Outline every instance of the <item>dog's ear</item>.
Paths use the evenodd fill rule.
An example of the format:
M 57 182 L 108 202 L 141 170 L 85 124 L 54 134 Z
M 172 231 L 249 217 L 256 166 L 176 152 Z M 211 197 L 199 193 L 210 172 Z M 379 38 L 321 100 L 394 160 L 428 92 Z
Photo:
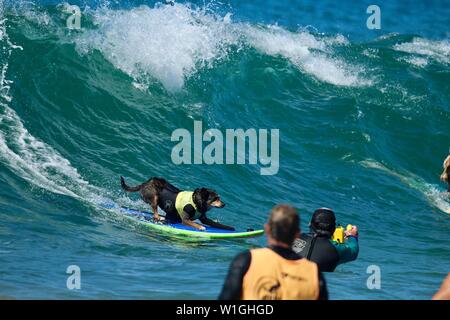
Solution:
M 208 189 L 206 188 L 201 188 L 200 190 L 200 194 L 202 198 L 202 200 L 207 200 L 209 196 L 209 192 L 210 193 Z
M 194 190 L 194 203 L 196 204 L 198 212 L 204 213 L 206 212 L 208 207 L 207 204 L 208 194 L 209 194 L 206 188 L 198 188 Z
M 219 197 L 219 195 L 214 190 L 210 189 L 208 189 L 209 193 L 209 197 L 212 199 L 220 198 Z

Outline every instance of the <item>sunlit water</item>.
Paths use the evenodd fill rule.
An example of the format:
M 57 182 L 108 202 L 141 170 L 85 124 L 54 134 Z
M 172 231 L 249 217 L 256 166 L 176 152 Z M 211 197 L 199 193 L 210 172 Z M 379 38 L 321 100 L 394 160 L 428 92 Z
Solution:
M 420 1 L 411 7 L 398 0 L 382 6 L 382 30 L 368 30 L 366 25 L 368 1 L 303 1 L 299 2 L 261 1 L 232 2 L 228 4 L 180 3 L 170 6 L 148 2 L 72 2 L 82 8 L 81 30 L 67 30 L 65 6 L 53 0 L 34 5 L 29 2 L 1 1 L 1 16 L 0 185 L 0 297 L 35 298 L 216 299 L 232 257 L 238 252 L 265 244 L 264 237 L 249 240 L 192 242 L 147 233 L 124 221 L 116 212 L 98 208 L 97 204 L 106 198 L 128 206 L 149 209 L 134 195 L 126 195 L 120 190 L 119 175 L 124 175 L 132 185 L 153 176 L 163 176 L 183 190 L 206 185 L 218 191 L 228 206 L 209 215 L 241 229 L 262 227 L 273 204 L 284 202 L 293 204 L 299 209 L 305 231 L 312 211 L 319 206 L 334 207 L 340 223 L 354 223 L 361 229 L 359 260 L 340 267 L 334 274 L 326 274 L 331 299 L 428 299 L 438 288 L 450 265 L 450 215 L 443 213 L 450 208 L 438 179 L 450 142 L 450 78 L 449 7 L 440 2 Z M 204 129 L 280 129 L 280 169 L 276 175 L 260 176 L 261 165 L 175 165 L 171 159 L 171 133 L 179 127 L 193 131 L 193 120 L 203 121 Z M 67 266 L 78 265 L 81 270 L 81 290 L 67 290 Z M 381 290 L 369 290 L 366 285 L 369 265 L 381 267 Z

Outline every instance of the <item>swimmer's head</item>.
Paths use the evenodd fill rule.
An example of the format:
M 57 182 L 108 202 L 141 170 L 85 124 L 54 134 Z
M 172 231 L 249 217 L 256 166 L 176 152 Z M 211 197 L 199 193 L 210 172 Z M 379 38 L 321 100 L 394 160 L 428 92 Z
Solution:
M 271 212 L 268 221 L 266 225 L 266 231 L 270 236 L 273 239 L 284 244 L 291 245 L 300 232 L 300 218 L 296 209 L 291 206 L 285 204 L 281 204 L 274 207 Z
M 325 236 L 330 237 L 332 236 L 335 230 L 336 226 L 336 220 L 334 212 L 328 208 L 318 208 L 313 214 L 311 219 L 310 226 L 313 232 L 321 236 Z

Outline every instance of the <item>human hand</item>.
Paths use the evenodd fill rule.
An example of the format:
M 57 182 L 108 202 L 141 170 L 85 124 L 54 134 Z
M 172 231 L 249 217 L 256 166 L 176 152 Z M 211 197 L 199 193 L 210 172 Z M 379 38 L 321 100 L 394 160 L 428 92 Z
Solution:
M 352 227 L 350 230 L 346 230 L 345 232 L 345 236 L 347 237 L 351 236 L 358 237 L 358 227 L 356 226 L 352 226 Z

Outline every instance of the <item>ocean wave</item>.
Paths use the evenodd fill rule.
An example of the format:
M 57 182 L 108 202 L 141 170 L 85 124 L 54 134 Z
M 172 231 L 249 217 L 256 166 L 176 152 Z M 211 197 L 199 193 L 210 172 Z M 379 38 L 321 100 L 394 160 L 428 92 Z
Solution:
M 357 114 L 368 114 L 372 111 L 363 104 L 388 106 L 382 110 L 387 113 L 389 108 L 399 110 L 404 118 L 407 112 L 420 110 L 429 98 L 425 90 L 418 96 L 416 88 L 411 89 L 405 85 L 389 82 L 397 80 L 384 75 L 378 79 L 366 74 L 372 67 L 366 60 L 379 60 L 384 50 L 360 44 L 358 48 L 342 35 L 323 35 L 304 29 L 290 31 L 280 26 L 251 24 L 233 21 L 230 14 L 221 15 L 186 4 L 175 4 L 174 6 L 158 5 L 153 8 L 146 6 L 128 9 L 113 9 L 105 7 L 84 10 L 90 22 L 83 30 L 72 32 L 56 32 L 60 38 L 49 42 L 58 49 L 64 45 L 67 51 L 61 62 L 79 65 L 87 60 L 75 60 L 90 54 L 94 50 L 99 51 L 107 61 L 108 65 L 99 67 L 96 59 L 89 60 L 88 68 L 72 75 L 82 83 L 88 77 L 85 73 L 95 73 L 96 85 L 104 91 L 107 99 L 117 90 L 122 90 L 120 102 L 128 106 L 128 88 L 117 88 L 115 83 L 103 82 L 104 72 L 113 73 L 110 65 L 133 78 L 129 87 L 146 93 L 146 86 L 156 79 L 169 91 L 177 91 L 184 88 L 186 80 L 203 68 L 214 68 L 217 63 L 230 59 L 230 55 L 245 54 L 251 65 L 263 55 L 284 59 L 301 72 L 319 81 L 338 87 L 369 87 L 379 81 L 380 85 L 376 88 L 380 93 L 350 95 L 350 99 L 358 99 Z M 7 62 L 3 66 L 2 95 L 6 102 L 2 106 L 2 124 L 10 129 L 1 132 L 3 161 L 27 180 L 46 189 L 71 196 L 89 198 L 99 191 L 91 186 L 61 154 L 44 142 L 34 137 L 28 132 L 19 116 L 8 104 L 9 81 L 5 77 Z M 55 26 L 51 19 L 60 19 L 60 13 L 42 13 L 34 8 L 25 19 L 32 19 L 33 23 Z M 194 101 L 183 101 L 182 105 L 198 110 L 198 114 L 209 106 L 208 100 L 195 97 Z M 177 105 L 179 101 L 170 100 L 165 93 L 160 92 L 150 97 L 161 101 L 169 101 L 166 105 Z M 286 68 L 274 65 L 272 74 L 278 79 L 286 79 Z M 213 75 L 210 82 L 219 82 L 229 76 L 227 68 L 219 69 L 222 73 Z M 363 135 L 367 143 L 377 144 L 376 136 L 370 128 Z M 442 55 L 447 54 L 444 44 L 434 44 L 440 48 L 434 50 Z M 320 92 L 313 81 L 306 90 L 315 93 Z M 16 24 L 15 34 L 22 32 L 23 24 Z M 258 96 L 250 93 L 248 98 L 253 104 Z M 288 90 L 281 80 L 277 90 Z M 63 66 L 61 70 L 76 70 L 72 65 Z M 220 122 L 211 116 L 208 120 L 218 126 Z M 81 102 L 80 107 L 90 108 L 90 102 Z M 290 106 L 292 101 L 294 97 L 280 103 Z M 354 63 L 352 57 L 359 55 L 363 58 Z M 9 43 L 6 47 L 10 49 L 19 47 Z M 385 72 L 384 65 L 380 65 L 379 72 Z M 246 68 L 232 72 L 246 73 Z M 243 75 L 247 80 L 255 74 Z M 294 79 L 292 91 L 297 92 Z M 27 39 L 31 47 L 34 39 Z M 268 79 L 271 75 L 264 74 L 264 79 Z M 396 35 L 391 35 L 390 40 L 395 40 Z M 83 190 L 77 186 L 89 186 Z M 135 105 L 136 101 L 131 101 L 129 105 Z M 72 52 L 74 44 L 77 51 Z
M 274 56 L 281 56 L 287 59 L 300 70 L 311 75 L 320 81 L 339 86 L 359 87 L 371 85 L 372 81 L 368 79 L 364 78 L 364 68 L 360 66 L 349 65 L 344 59 L 333 57 L 333 53 L 332 46 L 336 44 L 348 44 L 348 41 L 342 36 L 321 39 L 306 31 L 294 32 L 290 32 L 274 25 L 267 28 L 263 28 L 250 27 L 246 29 L 247 36 L 251 45 L 266 54 Z
M 423 67 L 427 65 L 431 61 L 435 61 L 442 64 L 450 64 L 450 43 L 447 41 L 435 41 L 427 39 L 419 38 L 413 38 L 411 42 L 406 42 L 393 45 L 394 50 L 411 54 L 415 55 L 415 56 L 407 58 L 404 60 L 416 66 Z
M 93 21 L 97 28 L 84 31 L 75 41 L 79 52 L 85 54 L 93 50 L 98 50 L 117 68 L 129 75 L 137 82 L 147 84 L 152 81 L 149 77 L 158 79 L 168 91 L 177 91 L 183 88 L 185 81 L 199 70 L 213 67 L 215 63 L 226 61 L 231 53 L 235 53 L 247 48 L 254 48 L 267 55 L 281 57 L 291 62 L 296 68 L 320 81 L 339 86 L 359 87 L 371 85 L 373 81 L 365 76 L 365 67 L 346 62 L 344 57 L 337 56 L 333 51 L 333 46 L 349 45 L 349 41 L 341 35 L 326 37 L 315 36 L 307 30 L 292 32 L 276 26 L 257 27 L 244 23 L 233 23 L 230 14 L 223 16 L 184 4 L 176 4 L 172 6 L 159 5 L 153 8 L 142 6 L 128 10 L 117 10 L 101 8 L 92 11 Z
M 0 82 L 0 158 L 13 172 L 33 185 L 55 193 L 82 199 L 93 199 L 99 190 L 89 185 L 71 165 L 69 161 L 63 157 L 55 150 L 29 133 L 17 113 L 7 105 L 14 99 L 9 93 L 12 81 L 7 79 L 8 61 L 14 49 L 24 49 L 12 43 L 6 31 L 5 23 L 7 19 L 3 19 L 0 23 L 0 42 L 2 45 L 2 52 L 1 59 L 3 64 Z
M 158 6 L 154 8 L 143 6 L 129 10 L 96 9 L 93 13 L 93 20 L 96 28 L 85 32 L 77 38 L 76 43 L 78 50 L 83 53 L 93 49 L 99 50 L 114 66 L 140 82 L 148 80 L 147 76 L 150 75 L 158 80 L 170 91 L 180 90 L 186 80 L 199 69 L 211 67 L 215 61 L 226 58 L 230 45 L 237 44 L 238 35 L 229 26 L 229 21 L 204 12 L 200 9 L 194 9 L 187 5 L 176 4 L 172 6 Z
M 367 159 L 360 162 L 360 165 L 366 168 L 379 170 L 397 178 L 404 184 L 410 188 L 414 189 L 420 193 L 427 199 L 428 203 L 442 211 L 450 214 L 450 206 L 448 194 L 437 185 L 428 183 L 423 179 L 411 173 L 404 170 L 400 173 L 383 165 L 383 164 L 372 159 Z

